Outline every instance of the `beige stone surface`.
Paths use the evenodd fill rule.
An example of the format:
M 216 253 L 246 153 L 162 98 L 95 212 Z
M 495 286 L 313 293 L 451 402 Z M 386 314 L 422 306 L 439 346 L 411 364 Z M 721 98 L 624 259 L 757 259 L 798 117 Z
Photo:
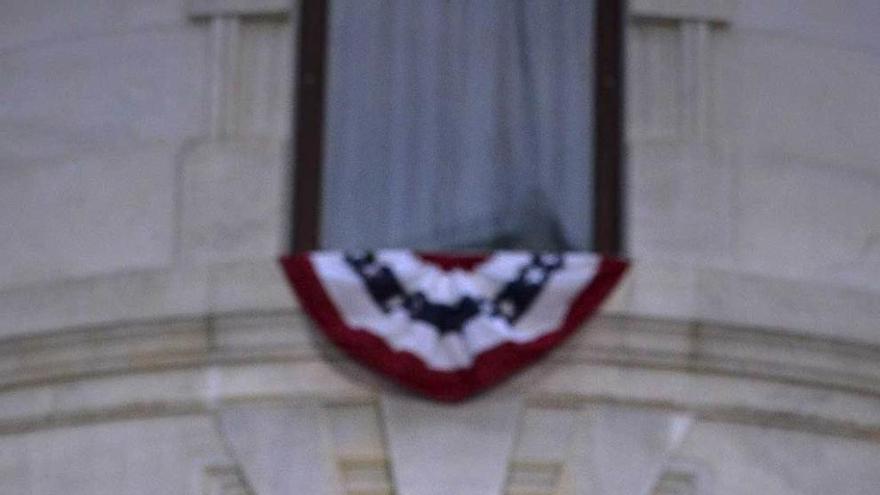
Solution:
M 819 0 L 633 0 L 627 42 L 627 248 L 634 267 L 597 319 L 544 361 L 474 402 L 443 408 L 411 397 L 347 359 L 315 333 L 293 299 L 277 262 L 287 239 L 290 118 L 296 11 L 288 1 L 248 0 L 5 1 L 0 16 L 0 315 L 0 494 L 118 494 L 261 495 L 271 493 L 389 494 L 394 493 L 735 495 L 860 494 L 876 492 L 880 459 L 880 223 L 880 144 L 879 6 L 871 0 L 832 3 Z
M 105 36 L 110 34 L 135 30 L 154 29 L 182 24 L 180 0 L 81 0 L 74 5 L 64 0 L 33 0 L 25 2 L 4 2 L 4 14 L 0 20 L 0 50 L 23 50 L 29 47 L 63 40 L 68 41 L 80 38 Z
M 154 425 L 172 425 L 189 416 L 219 417 L 223 459 L 192 467 L 182 461 L 175 465 L 204 486 L 272 493 L 289 483 L 313 483 L 329 493 L 387 492 L 393 484 L 400 493 L 424 493 L 459 482 L 480 492 L 507 493 L 582 493 L 649 493 L 656 486 L 706 486 L 714 493 L 735 493 L 742 484 L 731 478 L 718 485 L 714 467 L 736 473 L 757 461 L 713 457 L 714 437 L 694 436 L 696 425 L 715 425 L 735 431 L 743 425 L 807 440 L 764 447 L 780 457 L 812 446 L 854 456 L 854 466 L 869 463 L 880 433 L 878 348 L 869 346 L 761 330 L 615 316 L 602 316 L 559 352 L 486 396 L 460 406 L 441 406 L 402 394 L 400 390 L 349 363 L 317 338 L 295 313 L 251 312 L 173 322 L 114 326 L 8 340 L 0 348 L 0 455 L 21 439 L 48 432 L 59 435 L 121 423 L 150 436 Z M 772 478 L 786 475 L 782 464 L 760 467 L 769 490 L 777 489 Z M 42 460 L 5 460 L 8 471 L 30 470 Z M 135 443 L 119 445 L 118 449 L 152 449 L 137 433 Z M 96 447 L 72 433 L 73 442 L 87 450 Z M 289 467 L 296 455 L 306 459 L 295 466 L 319 466 L 307 469 Z M 174 483 L 181 475 L 177 470 L 159 483 Z M 123 438 L 122 430 L 110 429 L 106 435 Z
M 61 493 L 73 495 L 114 495 L 122 493 L 134 495 L 151 495 L 157 493 L 202 493 L 207 468 L 216 465 L 223 466 L 229 463 L 211 419 L 201 416 L 187 417 L 117 422 L 47 430 L 2 437 L 0 441 L 0 492 L 11 495 L 53 495 Z
M 4 168 L 44 161 L 72 160 L 80 156 L 109 150 L 122 151 L 145 144 L 163 143 L 174 146 L 197 135 L 204 119 L 202 93 L 207 65 L 203 30 L 193 26 L 175 26 L 167 29 L 150 29 L 62 40 L 51 39 L 35 46 L 0 53 L 4 68 L 0 96 L 5 103 L 0 109 L 0 154 L 4 159 Z
M 807 282 L 817 285 L 830 284 L 877 291 L 880 256 L 876 241 L 880 169 L 876 164 L 879 102 L 875 89 L 880 81 L 880 42 L 873 27 L 880 18 L 880 10 L 871 2 L 855 1 L 838 6 L 815 1 L 733 2 L 689 2 L 652 0 L 635 3 L 628 40 L 628 133 L 629 153 L 627 191 L 628 251 L 639 260 L 660 260 Z M 699 10 L 725 4 L 728 12 L 707 20 Z
M 288 145 L 292 106 L 293 16 L 271 15 L 271 6 L 253 4 L 244 17 L 235 15 L 188 17 L 185 2 L 89 1 L 75 9 L 61 3 L 43 0 L 5 6 L 0 39 L 0 101 L 0 223 L 4 229 L 0 250 L 7 262 L 0 268 L 0 289 L 135 271 L 277 256 L 286 249 L 288 222 Z
M 388 394 L 383 397 L 382 410 L 389 447 L 393 475 L 400 492 L 415 495 L 439 495 L 450 493 L 473 495 L 502 492 L 521 407 L 521 398 L 491 395 L 461 404 L 440 406 L 424 399 Z
M 282 236 L 286 222 L 282 221 L 288 210 L 282 199 L 286 196 L 285 175 L 286 156 L 283 143 L 271 140 L 212 142 L 196 145 L 186 151 L 182 158 L 180 221 L 180 261 L 187 264 L 202 264 L 232 260 L 267 258 L 282 252 L 286 240 Z
M 684 414 L 619 407 L 588 407 L 581 413 L 573 434 L 570 459 L 566 469 L 574 493 L 611 495 L 638 494 L 648 495 L 661 477 L 670 455 L 682 440 L 692 423 L 692 418 Z
M 175 149 L 167 144 L 152 144 L 63 159 L 57 158 L 47 162 L 29 163 L 7 157 L 0 171 L 0 222 L 4 233 L 0 240 L 0 252 L 4 253 L 4 263 L 0 264 L 0 288 L 18 287 L 77 277 L 162 267 L 171 262 L 174 249 L 174 231 Z
M 880 474 L 877 469 L 880 458 L 880 447 L 877 443 L 825 437 L 804 433 L 718 423 L 708 423 L 695 426 L 678 453 L 681 457 L 692 460 L 709 475 L 712 493 L 729 494 L 757 492 L 784 495 L 816 495 L 834 493 L 849 495 L 872 493 L 880 483 Z
M 338 493 L 336 486 L 333 460 L 331 456 L 328 431 L 323 412 L 315 401 L 309 401 L 285 405 L 253 406 L 239 406 L 224 408 L 219 414 L 220 428 L 228 442 L 231 455 L 241 467 L 245 478 L 253 491 L 261 495 L 284 495 L 294 493 L 306 493 L 318 495 Z
M 7 337 L 63 328 L 75 328 L 87 325 L 106 324 L 114 322 L 166 318 L 170 316 L 205 314 L 209 309 L 208 270 L 197 267 L 178 268 L 124 272 L 108 276 L 99 276 L 0 290 L 0 305 L 4 316 L 0 324 L 0 333 Z

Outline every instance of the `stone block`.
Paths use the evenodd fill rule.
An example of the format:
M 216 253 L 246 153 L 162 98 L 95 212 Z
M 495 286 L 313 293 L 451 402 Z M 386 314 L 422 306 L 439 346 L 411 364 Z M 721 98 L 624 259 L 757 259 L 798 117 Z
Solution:
M 552 370 L 533 384 L 531 394 L 536 400 L 555 397 L 568 397 L 591 398 L 603 401 L 646 404 L 664 408 L 686 409 L 720 418 L 735 418 L 777 427 L 820 428 L 826 432 L 851 435 L 865 435 L 880 428 L 880 401 L 871 396 L 818 387 L 790 385 L 784 382 L 762 381 L 742 377 L 692 373 L 677 370 L 635 369 L 601 366 L 577 365 Z
M 847 0 L 843 3 L 833 3 L 822 0 L 736 0 L 737 6 L 731 18 L 734 27 L 760 33 L 772 32 L 777 36 L 783 36 L 803 41 L 805 45 L 814 46 L 821 44 L 849 48 L 867 52 L 880 53 L 880 37 L 877 36 L 876 27 L 880 19 L 880 4 L 872 0 Z
M 692 318 L 696 311 L 695 283 L 698 270 L 692 265 L 684 262 L 676 263 L 667 263 L 635 259 L 624 278 L 604 307 L 603 311 L 612 314 L 628 314 L 678 319 L 684 320 Z
M 287 163 L 284 143 L 277 141 L 238 141 L 234 142 L 214 142 L 197 145 L 184 154 L 183 162 L 181 207 L 180 256 L 184 262 L 200 264 L 254 258 L 273 258 L 283 251 L 286 241 L 287 209 Z
M 79 0 L 75 4 L 64 0 L 32 0 L 19 2 L 4 2 L 3 15 L 0 19 L 0 50 L 20 50 L 47 43 L 68 43 L 72 40 L 88 37 L 104 36 L 129 30 L 166 29 L 171 25 L 183 23 L 185 19 L 180 7 L 180 0 Z
M 717 146 L 670 142 L 672 143 L 638 143 L 633 146 L 628 166 L 627 196 L 628 246 L 630 255 L 637 259 L 672 260 L 695 264 L 725 265 L 732 257 L 734 244 L 733 225 L 735 214 L 733 202 L 735 187 L 731 165 L 725 153 Z
M 880 319 L 880 294 L 874 291 L 837 286 L 830 284 L 801 281 L 739 271 L 729 271 L 705 269 L 700 271 L 695 285 L 697 318 L 707 321 L 720 321 L 752 326 L 781 328 L 828 338 L 878 344 L 880 340 L 877 330 L 877 323 Z
M 239 311 L 288 311 L 298 309 L 299 305 L 282 271 L 278 260 L 274 258 L 265 258 L 211 265 L 209 269 L 211 292 L 211 311 L 218 313 L 223 313 Z
M 52 429 L 3 437 L 0 453 L 0 492 L 10 494 L 52 495 L 62 493 L 73 495 L 107 495 L 123 493 L 131 495 L 152 495 L 158 493 L 202 493 L 201 472 L 206 464 L 230 462 L 223 453 L 223 448 L 208 417 L 191 416 L 148 420 L 115 422 L 97 425 Z
M 221 401 L 270 400 L 291 397 L 318 397 L 333 401 L 348 400 L 369 400 L 374 397 L 375 391 L 362 375 L 347 374 L 334 363 L 319 361 L 304 360 L 287 364 L 278 364 L 226 366 L 206 371 L 204 378 L 205 385 L 201 391 L 204 399 L 208 403 Z
M 203 269 L 165 269 L 117 273 L 113 275 L 46 283 L 0 291 L 0 312 L 4 316 L 0 321 L 0 336 L 7 337 L 42 332 L 50 330 L 81 327 L 86 325 L 105 324 L 117 321 L 131 321 L 205 314 L 209 308 L 208 282 L 207 271 Z
M 336 493 L 335 465 L 328 440 L 329 432 L 318 403 L 313 400 L 287 405 L 243 405 L 225 408 L 219 414 L 221 430 L 234 456 L 239 462 L 245 476 L 255 493 L 262 495 L 284 495 L 298 493 L 325 495 Z
M 734 224 L 737 264 L 745 269 L 791 278 L 851 285 L 876 290 L 880 265 L 880 245 L 878 241 L 880 206 L 876 200 L 880 193 L 880 169 L 877 165 L 880 104 L 875 89 L 880 83 L 880 66 L 872 55 L 845 45 L 826 43 L 805 43 L 802 37 L 751 33 L 728 38 L 726 56 L 720 59 L 721 89 L 731 110 L 727 133 L 735 152 L 737 183 Z
M 4 233 L 0 240 L 0 248 L 4 261 L 0 267 L 0 288 L 31 284 L 35 282 L 96 275 L 116 271 L 155 268 L 171 262 L 174 245 L 175 150 L 168 145 L 152 145 L 68 159 L 59 162 L 32 164 L 13 163 L 0 168 L 0 223 Z
M 55 416 L 92 414 L 104 412 L 126 412 L 130 414 L 146 416 L 154 415 L 163 411 L 178 411 L 195 408 L 203 382 L 200 375 L 187 370 L 165 372 L 121 375 L 57 384 L 52 386 L 52 405 L 51 414 Z
M 200 317 L 211 313 L 222 314 L 260 311 L 282 321 L 271 325 L 274 329 L 291 325 L 307 329 L 306 316 L 297 311 L 298 304 L 283 275 L 276 258 L 216 264 L 197 267 L 179 265 L 167 268 L 126 271 L 83 278 L 46 282 L 0 290 L 0 312 L 5 316 L 0 322 L 0 337 L 20 336 L 67 328 L 74 329 L 89 325 L 106 325 L 116 323 L 186 317 Z M 235 322 L 221 320 L 220 325 L 235 326 Z M 290 338 L 300 333 L 292 332 Z
M 214 322 L 214 343 L 218 348 L 226 350 L 279 350 L 283 349 L 292 350 L 305 356 L 317 357 L 312 331 L 305 315 L 300 312 L 255 316 L 251 312 L 240 316 L 217 317 Z
M 161 30 L 78 38 L 64 43 L 49 43 L 0 55 L 3 77 L 0 89 L 0 158 L 6 163 L 29 163 L 45 161 L 60 161 L 110 150 L 124 150 L 139 145 L 158 141 L 175 146 L 189 138 L 199 135 L 206 122 L 205 102 L 202 98 L 207 65 L 203 31 L 192 28 L 175 27 Z
M 759 493 L 771 495 L 824 495 L 829 493 L 852 495 L 870 493 L 880 485 L 880 473 L 877 469 L 877 461 L 880 457 L 880 447 L 874 442 L 837 438 L 801 432 L 786 431 L 750 426 L 707 422 L 695 425 L 687 439 L 678 451 L 680 456 L 694 460 L 704 466 L 711 475 L 708 482 L 709 493 L 723 494 Z
M 880 83 L 880 65 L 871 51 L 839 43 L 807 42 L 803 37 L 787 35 L 783 32 L 760 32 L 731 30 L 719 41 L 719 55 L 716 60 L 718 93 L 724 110 L 731 122 L 726 130 L 727 138 L 742 153 L 776 153 L 778 157 L 794 163 L 804 159 L 808 168 L 812 164 L 832 164 L 838 169 L 852 169 L 878 174 L 876 157 L 880 151 L 880 142 L 875 138 L 880 132 L 880 123 L 876 117 L 880 109 L 875 89 Z M 873 28 L 876 19 L 868 21 Z M 824 9 L 832 10 L 834 6 L 828 5 Z M 872 15 L 866 12 L 866 21 Z
M 355 403 L 351 404 L 342 404 L 326 407 L 326 414 L 332 436 L 334 451 L 340 459 L 381 459 L 386 455 L 382 421 L 376 403 L 370 403 L 364 404 Z
M 626 407 L 601 406 L 586 408 L 579 417 L 572 436 L 572 449 L 567 469 L 576 493 L 610 495 L 647 494 L 658 481 L 671 454 L 686 436 L 693 421 L 689 415 L 650 410 L 642 410 Z
M 7 234 L 0 241 L 0 253 L 9 261 L 0 268 L 0 286 L 7 287 L 42 281 L 159 267 L 172 262 L 175 238 L 177 156 L 179 144 L 198 131 L 202 118 L 199 94 L 205 66 L 199 31 L 175 27 L 156 31 L 148 30 L 124 34 L 76 36 L 64 42 L 45 42 L 0 54 L 3 76 L 0 92 L 0 162 L 0 223 Z M 14 6 L 10 17 L 4 14 L 3 22 L 33 8 L 61 15 L 69 9 L 51 9 L 48 2 Z M 134 3 L 119 4 L 117 14 L 130 7 L 141 13 L 124 15 L 145 16 L 161 4 L 136 9 Z
M 880 290 L 880 201 L 880 169 L 873 173 L 853 168 L 841 163 L 818 163 L 807 158 L 768 153 L 751 155 L 743 166 L 744 179 L 739 194 L 739 216 L 736 227 L 738 233 L 737 250 L 738 265 L 747 270 L 784 277 Z
M 188 0 L 187 10 L 190 16 L 197 18 L 227 15 L 256 16 L 287 15 L 295 8 L 295 0 Z
M 245 19 L 241 24 L 239 51 L 237 59 L 237 84 L 235 96 L 230 103 L 234 108 L 233 129 L 236 135 L 283 141 L 291 139 L 291 125 L 295 111 L 293 99 L 295 58 L 297 54 L 295 31 L 298 11 L 288 20 L 269 21 L 264 19 L 249 21 Z M 289 9 L 291 2 L 287 0 L 279 0 Z
M 394 476 L 399 492 L 414 495 L 437 495 L 451 493 L 464 495 L 502 493 L 508 462 L 512 452 L 517 423 L 522 406 L 518 397 L 484 397 L 457 405 L 438 406 L 420 399 L 388 394 L 383 397 L 383 414 Z
M 628 6 L 629 14 L 634 16 L 667 19 L 679 19 L 709 21 L 718 23 L 727 22 L 731 19 L 737 5 L 737 0 L 634 0 Z

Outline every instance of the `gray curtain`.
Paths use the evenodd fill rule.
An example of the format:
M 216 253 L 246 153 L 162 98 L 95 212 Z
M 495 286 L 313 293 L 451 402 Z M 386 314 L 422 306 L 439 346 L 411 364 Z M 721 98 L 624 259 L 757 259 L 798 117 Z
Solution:
M 592 0 L 333 0 L 330 18 L 322 242 L 326 248 L 373 248 L 378 247 L 575 249 L 590 246 L 592 171 Z

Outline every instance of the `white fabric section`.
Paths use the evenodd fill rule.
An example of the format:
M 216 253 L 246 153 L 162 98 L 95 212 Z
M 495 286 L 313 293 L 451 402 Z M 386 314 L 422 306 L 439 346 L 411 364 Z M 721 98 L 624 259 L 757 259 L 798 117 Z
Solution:
M 534 340 L 555 330 L 561 325 L 573 299 L 595 276 L 600 257 L 585 253 L 565 253 L 562 268 L 553 272 L 542 291 L 531 306 L 513 326 L 504 319 L 486 314 L 474 317 L 465 324 L 460 334 L 448 333 L 441 337 L 436 328 L 424 322 L 412 320 L 402 308 L 385 314 L 371 298 L 363 282 L 345 260 L 342 252 L 323 252 L 310 255 L 314 268 L 344 321 L 350 327 L 367 331 L 381 338 L 394 350 L 411 352 L 420 358 L 429 368 L 446 371 L 466 368 L 472 365 L 474 358 L 481 353 L 508 342 L 521 344 Z M 520 252 L 503 252 L 493 255 L 472 272 L 457 270 L 446 272 L 421 260 L 409 251 L 380 251 L 376 256 L 380 262 L 388 265 L 408 291 L 420 290 L 425 292 L 429 300 L 446 303 L 454 303 L 464 296 L 492 299 L 501 287 L 518 276 L 521 268 L 531 260 L 531 254 Z
M 592 13 L 595 0 L 514 0 L 447 1 L 429 0 L 349 0 L 332 2 L 329 22 L 326 156 L 321 237 L 326 248 L 376 248 L 392 246 L 429 249 L 476 246 L 540 249 L 581 249 L 589 246 L 591 226 L 592 154 Z
M 490 290 L 492 286 L 487 286 L 488 281 L 461 270 L 454 270 L 450 272 L 445 272 L 436 266 L 424 262 L 410 251 L 406 250 L 384 250 L 377 253 L 377 259 L 391 268 L 401 285 L 409 292 L 423 292 L 431 302 L 446 304 L 454 303 L 464 296 L 478 297 Z
M 322 282 L 327 293 L 342 318 L 349 327 L 367 331 L 383 339 L 390 348 L 397 351 L 406 351 L 415 354 L 430 368 L 440 370 L 451 370 L 469 367 L 473 358 L 463 350 L 467 348 L 459 339 L 448 338 L 440 339 L 437 331 L 430 325 L 410 319 L 407 313 L 401 310 L 386 314 L 374 303 L 360 278 L 349 266 L 340 252 L 322 252 L 310 254 L 310 258 L 315 270 Z
M 314 269 L 337 310 L 349 326 L 357 328 L 363 328 L 384 329 L 394 322 L 395 318 L 391 317 L 378 308 L 366 290 L 359 276 L 351 268 L 345 260 L 342 253 L 333 251 L 311 253 L 310 258 Z
M 429 301 L 437 303 L 452 304 L 456 302 L 462 297 L 466 296 L 483 298 L 496 293 L 503 285 L 517 276 L 521 268 L 531 261 L 532 255 L 526 252 L 498 251 L 471 271 L 456 269 L 447 272 L 434 265 L 425 262 L 408 250 L 383 250 L 376 253 L 377 260 L 388 265 L 394 272 L 401 285 L 409 292 L 423 292 Z
M 476 271 L 485 277 L 494 281 L 499 285 L 517 276 L 519 270 L 524 265 L 530 262 L 532 256 L 529 252 L 498 251 L 478 267 Z
M 590 254 L 570 253 L 565 255 L 565 268 L 554 272 L 546 286 L 532 305 L 512 327 L 504 319 L 490 316 L 477 317 L 468 322 L 463 329 L 472 353 L 478 354 L 507 342 L 523 343 L 535 340 L 557 329 L 562 323 L 574 298 L 595 276 L 599 258 Z

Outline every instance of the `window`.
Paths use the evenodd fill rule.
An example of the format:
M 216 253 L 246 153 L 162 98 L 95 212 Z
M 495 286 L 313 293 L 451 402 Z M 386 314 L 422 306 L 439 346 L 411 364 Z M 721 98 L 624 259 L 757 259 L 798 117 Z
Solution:
M 619 3 L 563 0 L 540 2 L 517 1 L 303 0 L 301 14 L 293 242 L 294 249 L 400 247 L 459 249 L 486 248 L 586 249 L 614 252 L 618 248 L 620 132 L 620 36 L 622 8 Z

